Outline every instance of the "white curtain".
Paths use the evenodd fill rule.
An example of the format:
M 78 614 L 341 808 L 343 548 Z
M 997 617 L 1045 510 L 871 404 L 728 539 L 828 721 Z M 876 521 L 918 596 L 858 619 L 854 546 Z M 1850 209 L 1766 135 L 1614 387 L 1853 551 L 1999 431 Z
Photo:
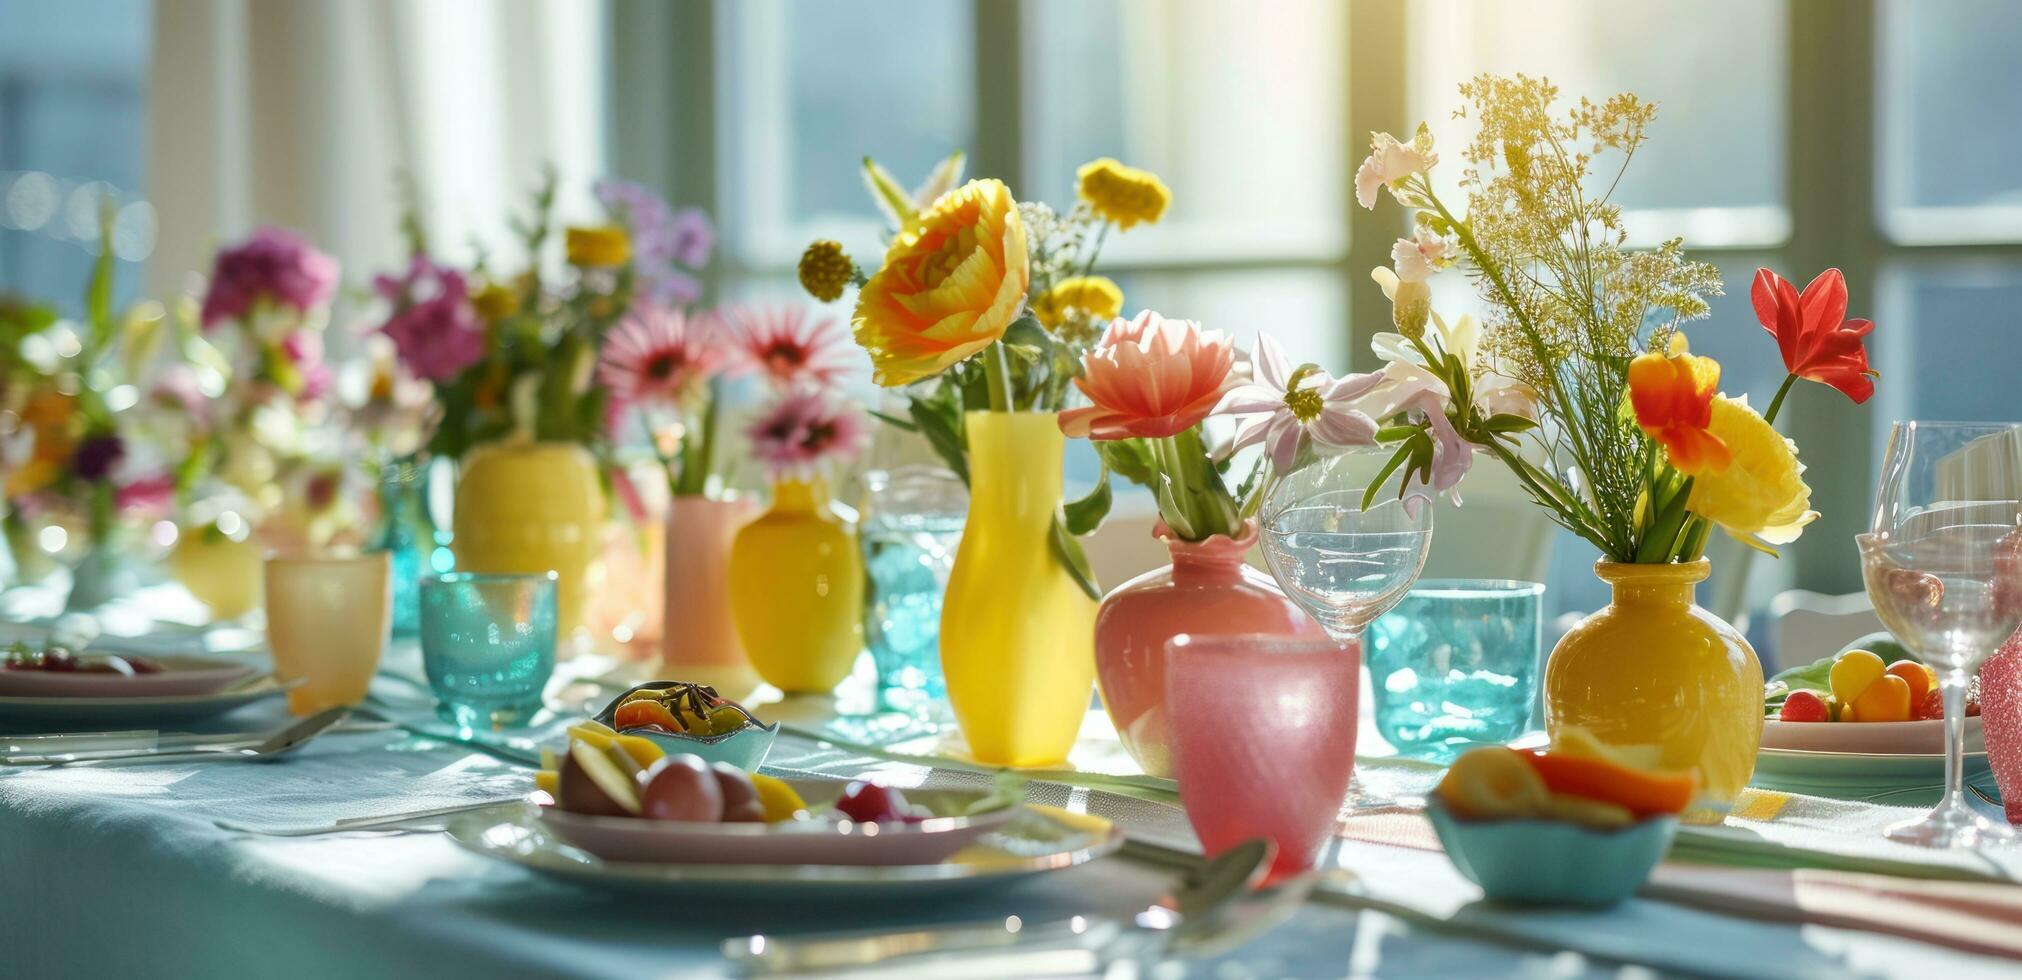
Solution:
M 148 124 L 148 186 L 160 220 L 149 289 L 163 297 L 187 289 L 191 272 L 207 270 L 213 250 L 266 223 L 296 228 L 342 261 L 346 285 L 362 289 L 372 274 L 401 262 L 399 175 L 411 176 L 436 253 L 468 261 L 478 248 L 508 263 L 518 260 L 507 218 L 522 213 L 545 165 L 554 165 L 562 179 L 559 212 L 565 220 L 593 215 L 587 184 L 604 165 L 605 3 L 587 0 L 158 0 Z

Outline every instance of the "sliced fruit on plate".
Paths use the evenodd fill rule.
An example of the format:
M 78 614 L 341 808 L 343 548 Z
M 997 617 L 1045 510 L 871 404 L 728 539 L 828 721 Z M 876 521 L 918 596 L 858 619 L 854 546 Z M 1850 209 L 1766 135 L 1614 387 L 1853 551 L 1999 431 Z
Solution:
M 637 779 L 620 768 L 607 751 L 586 740 L 572 742 L 558 772 L 556 799 L 559 806 L 572 812 L 596 816 L 639 816 L 643 810 Z
M 789 784 L 776 778 L 752 772 L 750 777 L 764 810 L 765 820 L 771 824 L 795 819 L 807 812 L 807 803 Z

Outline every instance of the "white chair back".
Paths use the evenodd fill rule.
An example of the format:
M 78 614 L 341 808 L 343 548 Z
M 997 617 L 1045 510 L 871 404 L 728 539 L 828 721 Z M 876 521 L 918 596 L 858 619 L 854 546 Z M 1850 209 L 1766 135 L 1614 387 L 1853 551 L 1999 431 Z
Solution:
M 1860 637 L 1884 629 L 1866 594 L 1829 595 L 1803 590 L 1791 590 L 1779 594 L 1772 600 L 1769 609 L 1774 664 L 1764 663 L 1765 674 L 1809 663 L 1837 652 L 1848 643 Z

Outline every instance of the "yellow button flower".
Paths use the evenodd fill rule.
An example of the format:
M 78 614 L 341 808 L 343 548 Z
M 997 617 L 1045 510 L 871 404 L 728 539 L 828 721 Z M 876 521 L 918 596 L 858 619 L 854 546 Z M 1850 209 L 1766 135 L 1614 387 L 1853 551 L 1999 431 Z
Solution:
M 1050 331 L 1062 323 L 1071 308 L 1106 322 L 1120 315 L 1124 297 L 1119 286 L 1109 278 L 1101 276 L 1080 276 L 1063 279 L 1034 301 L 1032 308 L 1035 317 Z
M 798 264 L 798 278 L 804 289 L 813 297 L 823 302 L 832 302 L 839 298 L 856 273 L 853 262 L 839 242 L 823 239 L 811 243 L 804 252 Z
M 1713 400 L 1706 432 L 1724 444 L 1731 458 L 1726 467 L 1696 474 L 1688 505 L 1691 511 L 1717 524 L 1743 542 L 1762 549 L 1795 541 L 1818 513 L 1809 509 L 1809 489 L 1802 479 L 1803 468 L 1794 445 L 1743 401 L 1722 396 Z
M 613 225 L 597 227 L 571 227 L 566 230 L 566 250 L 568 263 L 585 268 L 613 268 L 625 265 L 630 259 L 632 246 L 625 228 Z
M 871 356 L 876 384 L 899 386 L 933 376 L 998 340 L 1022 310 L 1030 281 L 1026 233 L 1011 193 L 1001 181 L 975 180 L 944 195 L 890 243 L 881 269 L 862 287 L 852 319 L 854 338 Z
M 1139 223 L 1156 224 L 1171 201 L 1171 193 L 1163 181 L 1151 172 L 1125 165 L 1112 158 L 1102 158 L 1083 165 L 1078 169 L 1078 196 L 1092 206 L 1096 213 L 1125 230 Z

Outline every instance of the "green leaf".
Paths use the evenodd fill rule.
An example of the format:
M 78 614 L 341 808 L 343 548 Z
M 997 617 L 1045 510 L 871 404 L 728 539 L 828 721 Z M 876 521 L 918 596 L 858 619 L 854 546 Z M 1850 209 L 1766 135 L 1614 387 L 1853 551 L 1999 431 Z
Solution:
M 1078 539 L 1067 532 L 1062 516 L 1057 512 L 1052 522 L 1050 539 L 1055 556 L 1089 598 L 1098 601 L 1102 599 L 1102 593 L 1082 546 Z
M 1132 483 L 1149 489 L 1153 488 L 1156 470 L 1151 448 L 1145 440 L 1138 438 L 1115 440 L 1101 440 L 1092 442 L 1106 469 Z
M 1377 431 L 1375 438 L 1378 443 L 1387 443 L 1410 439 L 1423 433 L 1422 427 L 1414 424 L 1397 425 L 1385 426 Z
M 1490 417 L 1483 425 L 1489 432 L 1499 435 L 1512 434 L 1530 430 L 1539 427 L 1536 421 L 1523 416 L 1509 413 L 1500 413 Z
M 1057 342 L 1029 312 L 1015 320 L 1006 330 L 1003 336 L 1004 343 L 1048 350 L 1059 346 Z
M 1063 509 L 1066 530 L 1071 534 L 1080 536 L 1092 533 L 1098 528 L 1111 508 L 1113 501 L 1107 467 L 1104 467 L 1094 488 L 1089 494 L 1078 500 L 1067 502 Z
M 1162 479 L 1155 490 L 1159 510 L 1168 527 L 1179 537 L 1186 540 L 1196 540 L 1199 536 L 1189 516 L 1173 495 L 1171 481 Z
M 930 447 L 966 485 L 970 482 L 966 458 L 966 443 L 959 406 L 946 399 L 909 397 L 909 411 L 918 430 L 927 440 Z
M 1399 447 L 1399 448 L 1377 474 L 1365 491 L 1362 507 L 1365 511 L 1372 505 L 1384 484 L 1405 462 L 1411 451 L 1410 443 Z
M 876 410 L 867 410 L 867 414 L 890 426 L 909 432 L 918 432 L 919 428 L 917 424 L 909 419 L 900 417 Z
M 864 179 L 874 201 L 892 224 L 902 228 L 916 220 L 918 212 L 910 196 L 898 183 L 889 172 L 867 155 L 863 160 Z

